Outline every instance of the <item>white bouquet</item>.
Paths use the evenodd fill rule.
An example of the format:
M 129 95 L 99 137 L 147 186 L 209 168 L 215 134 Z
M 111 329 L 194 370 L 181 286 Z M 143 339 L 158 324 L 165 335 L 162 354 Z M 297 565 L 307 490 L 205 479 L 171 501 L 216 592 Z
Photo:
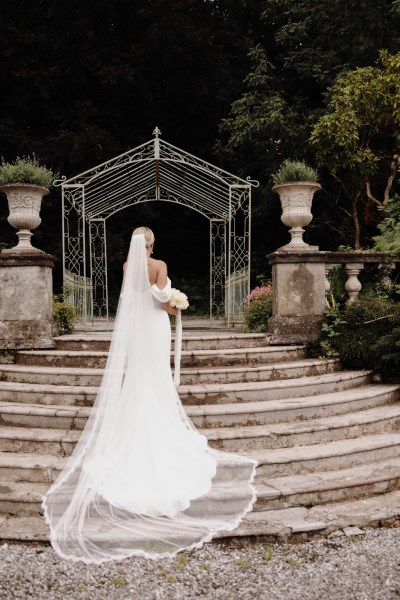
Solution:
M 184 310 L 188 308 L 189 304 L 187 296 L 182 292 L 178 289 L 172 288 L 171 291 L 170 304 L 171 306 L 180 310 Z

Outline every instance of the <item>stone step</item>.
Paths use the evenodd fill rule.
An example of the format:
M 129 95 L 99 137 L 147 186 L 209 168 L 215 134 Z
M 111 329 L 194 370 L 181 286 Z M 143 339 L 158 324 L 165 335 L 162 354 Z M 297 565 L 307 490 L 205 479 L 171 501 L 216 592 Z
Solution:
M 255 450 L 281 448 L 323 443 L 389 431 L 398 431 L 400 427 L 400 402 L 351 413 L 302 421 L 287 422 L 265 425 L 205 429 L 201 431 L 207 436 L 210 446 L 220 450 L 246 453 Z M 0 452 L 11 452 L 36 453 L 64 456 L 71 454 L 81 434 L 80 429 L 66 429 L 8 426 L 0 427 Z
M 400 489 L 400 458 L 393 458 L 350 468 L 302 475 L 265 479 L 257 479 L 255 485 L 257 492 L 257 500 L 253 508 L 253 512 L 269 510 L 279 510 L 301 506 L 309 506 L 334 502 L 341 502 L 388 493 Z M 2 480 L 0 488 L 0 514 L 25 515 L 42 514 L 42 498 L 49 488 L 49 483 L 25 482 Z M 214 495 L 216 501 L 223 501 L 226 496 L 226 482 L 221 482 Z M 236 493 L 239 498 L 243 496 L 242 488 L 237 486 Z M 228 495 L 232 498 L 232 488 Z
M 0 481 L 8 481 L 36 483 L 46 483 L 50 485 L 55 479 L 66 463 L 69 458 L 49 455 L 30 453 L 14 453 L 0 452 Z
M 242 331 L 243 324 L 233 324 L 228 328 L 224 318 L 216 318 L 212 319 L 204 318 L 196 318 L 188 316 L 183 313 L 182 316 L 183 331 L 195 335 L 211 335 L 231 333 L 237 333 Z M 115 320 L 113 316 L 103 320 L 96 317 L 94 320 L 85 322 L 78 322 L 74 324 L 72 335 L 79 335 L 83 336 L 90 335 L 111 335 L 115 324 Z M 172 330 L 174 329 L 172 324 Z
M 371 497 L 336 503 L 321 504 L 310 507 L 296 507 L 252 512 L 247 515 L 237 529 L 227 532 L 221 532 L 215 536 L 215 540 L 227 538 L 257 536 L 261 539 L 267 539 L 270 543 L 274 541 L 304 540 L 316 532 L 322 535 L 326 535 L 350 526 L 363 527 L 374 527 L 388 523 L 394 519 L 398 519 L 400 512 L 400 491 L 396 491 Z M 4 515 L 0 515 L 0 538 L 1 542 L 14 541 L 26 541 L 49 542 L 49 529 L 43 518 L 39 515 L 25 516 Z
M 80 437 L 82 430 L 73 430 L 51 429 L 28 427 L 6 427 L 4 426 L 0 428 L 0 452 L 21 453 L 30 453 L 43 454 L 57 456 L 67 456 L 71 455 L 74 448 Z
M 2 480 L 0 487 L 0 528 L 1 526 L 1 514 L 6 514 L 18 516 L 22 516 L 38 514 L 44 513 L 41 506 L 43 496 L 49 488 L 49 483 L 22 482 Z
M 49 488 L 49 483 L 6 481 L 2 481 L 0 488 L 0 514 L 24 515 L 43 514 L 42 503 L 42 499 Z M 207 497 L 208 510 L 212 509 L 214 503 L 216 510 L 221 501 L 222 503 L 229 497 L 231 501 L 236 494 L 239 501 L 248 497 L 248 485 L 238 485 L 232 491 L 232 482 L 221 481 Z M 201 506 L 199 501 L 193 503 L 192 516 L 197 509 L 195 505 Z M 264 498 L 265 494 L 260 487 L 259 493 L 260 499 Z M 271 495 L 268 489 L 266 496 Z M 257 510 L 256 503 L 253 509 Z M 276 490 L 275 495 L 280 494 Z
M 186 405 L 240 403 L 302 397 L 304 396 L 341 391 L 369 384 L 371 371 L 338 371 L 320 375 L 273 381 L 250 382 L 227 384 L 181 385 L 178 390 L 182 403 Z M 61 406 L 67 405 L 91 406 L 95 400 L 98 388 L 93 386 L 71 386 L 36 384 L 0 381 L 0 397 L 1 403 L 29 403 L 48 404 Z
M 188 406 L 184 408 L 196 427 L 207 428 L 253 426 L 292 421 L 300 421 L 364 410 L 394 402 L 400 399 L 400 385 L 372 384 L 342 391 L 294 398 L 241 403 L 231 403 L 211 405 Z
M 188 405 L 238 403 L 281 399 L 286 398 L 296 398 L 311 395 L 341 391 L 370 383 L 372 371 L 338 371 L 333 373 L 282 380 L 259 382 L 251 382 L 231 384 L 219 384 L 180 386 L 178 390 L 183 404 Z
M 246 456 L 258 459 L 257 475 L 260 478 L 273 478 L 280 477 L 284 472 L 285 476 L 302 474 L 341 469 L 387 459 L 400 457 L 400 432 L 385 432 L 383 433 L 363 436 L 353 439 L 340 440 L 322 444 L 274 449 L 265 449 L 256 451 L 246 452 Z
M 222 350 L 208 350 L 182 351 L 181 367 L 198 367 L 231 366 L 261 364 L 276 362 L 284 362 L 306 358 L 306 348 L 302 346 L 262 346 L 253 348 L 230 348 Z M 67 367 L 104 368 L 107 360 L 108 353 L 104 351 L 93 351 L 34 350 L 30 351 L 19 351 L 16 355 L 16 364 Z
M 362 436 L 358 438 L 304 446 L 278 449 L 267 449 L 246 452 L 246 455 L 259 461 L 257 469 L 257 478 L 263 480 L 284 476 L 307 474 L 324 471 L 333 471 L 400 457 L 400 433 L 386 432 L 378 434 Z M 68 457 L 50 455 L 46 454 L 15 452 L 0 452 L 0 479 L 10 481 L 52 482 L 63 467 Z M 221 472 L 217 480 L 223 480 L 224 472 Z M 229 462 L 229 454 L 226 460 Z
M 220 350 L 230 348 L 252 348 L 266 345 L 266 336 L 262 333 L 227 333 L 207 334 L 203 332 L 199 335 L 183 334 L 182 343 L 182 350 L 188 351 L 199 350 Z M 111 338 L 111 333 L 107 334 L 97 335 L 84 334 L 86 335 L 73 334 L 65 335 L 54 338 L 58 350 L 69 350 L 108 351 Z M 174 336 L 172 336 L 172 345 L 174 345 Z
M 297 421 L 251 426 L 212 428 L 202 430 L 207 436 L 210 446 L 224 451 L 243 452 L 265 449 L 286 448 L 311 444 L 319 444 L 389 431 L 400 431 L 400 403 L 396 403 L 344 414 L 301 421 Z M 12 434 L 14 429 L 9 427 L 8 431 Z M 0 438 L 0 449 L 2 448 Z
M 57 477 L 68 461 L 70 457 L 66 456 L 56 456 L 47 454 L 15 452 L 0 452 L 0 481 L 5 481 L 43 483 L 51 484 Z M 244 466 L 239 463 L 232 464 L 232 459 L 229 454 L 219 460 L 219 464 L 223 467 L 227 465 L 228 469 L 219 468 L 213 482 L 222 483 L 227 477 L 231 478 L 233 471 L 238 481 L 244 477 L 247 478 L 249 469 L 247 465 Z
M 255 366 L 228 367 L 193 369 L 185 368 L 181 369 L 181 384 L 186 385 L 191 385 L 207 383 L 232 383 L 256 381 L 272 381 L 305 376 L 310 376 L 337 371 L 340 367 L 340 361 L 336 359 L 306 359 L 294 361 L 277 363 Z M 93 368 L 79 368 L 53 367 L 18 364 L 5 364 L 0 366 L 0 381 L 42 384 L 65 385 L 96 386 L 100 384 L 104 370 Z
M 337 415 L 364 410 L 394 402 L 400 398 L 400 385 L 375 384 L 338 392 L 295 398 L 251 402 L 202 405 L 185 407 L 186 412 L 196 426 L 201 429 L 235 427 L 243 427 L 302 421 Z M 4 426 L 64 429 L 83 429 L 91 409 L 89 406 L 50 404 L 0 401 L 0 422 Z M 24 400 L 31 399 L 28 394 Z
M 295 475 L 268 479 L 260 478 L 257 482 L 257 489 L 261 490 L 257 505 L 257 510 L 283 509 L 298 506 L 310 506 L 335 502 L 342 502 L 359 498 L 366 498 L 400 489 L 400 458 L 395 457 L 348 468 L 332 471 L 314 472 L 310 474 Z
M 376 496 L 337 503 L 320 504 L 310 507 L 298 507 L 283 509 L 252 512 L 247 515 L 236 530 L 229 532 L 220 532 L 215 539 L 221 538 L 256 536 L 265 537 L 270 541 L 306 540 L 308 536 L 316 532 L 324 536 L 350 526 L 360 527 L 375 527 L 389 523 L 400 516 L 400 491 L 396 491 Z M 42 520 L 40 524 L 40 535 L 44 537 L 46 530 Z M 24 536 L 22 525 L 18 530 L 22 536 Z M 39 520 L 36 516 L 36 527 L 39 528 Z

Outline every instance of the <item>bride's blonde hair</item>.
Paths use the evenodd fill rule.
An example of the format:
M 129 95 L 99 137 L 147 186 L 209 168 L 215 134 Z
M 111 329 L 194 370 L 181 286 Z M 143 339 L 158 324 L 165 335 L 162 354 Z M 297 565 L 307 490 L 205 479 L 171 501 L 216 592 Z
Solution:
M 135 228 L 132 235 L 140 234 L 144 234 L 145 238 L 146 246 L 147 247 L 151 246 L 154 242 L 155 238 L 154 234 L 150 228 L 146 227 L 137 227 L 139 228 Z

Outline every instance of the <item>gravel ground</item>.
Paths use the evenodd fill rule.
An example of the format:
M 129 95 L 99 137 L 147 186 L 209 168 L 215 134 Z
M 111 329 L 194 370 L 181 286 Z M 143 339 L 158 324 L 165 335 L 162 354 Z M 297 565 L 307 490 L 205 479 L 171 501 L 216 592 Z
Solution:
M 120 599 L 165 600 L 203 598 L 231 600 L 300 600 L 388 600 L 400 598 L 400 528 L 386 529 L 368 529 L 363 536 L 337 536 L 296 545 L 282 544 L 269 545 L 260 543 L 240 548 L 211 543 L 198 550 L 181 554 L 174 559 L 155 561 L 134 558 L 98 566 L 92 566 L 60 560 L 49 546 L 7 545 L 0 546 L 0 596 L 1 600 L 18 599 L 51 600 L 55 599 L 114 600 Z

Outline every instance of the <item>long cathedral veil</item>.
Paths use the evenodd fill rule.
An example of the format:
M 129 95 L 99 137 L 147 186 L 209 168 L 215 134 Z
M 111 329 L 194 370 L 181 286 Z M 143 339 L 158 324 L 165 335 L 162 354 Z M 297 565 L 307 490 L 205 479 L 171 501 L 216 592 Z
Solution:
M 211 539 L 217 531 L 234 529 L 255 502 L 254 478 L 256 461 L 239 455 L 217 451 L 208 447 L 206 438 L 196 430 L 186 415 L 176 390 L 170 368 L 170 330 L 168 318 L 154 295 L 148 279 L 146 250 L 144 235 L 133 234 L 107 363 L 94 407 L 78 443 L 66 465 L 43 499 L 44 516 L 50 528 L 52 545 L 59 555 L 70 560 L 98 563 L 125 558 L 134 555 L 157 558 L 173 555 L 182 550 L 197 547 Z

